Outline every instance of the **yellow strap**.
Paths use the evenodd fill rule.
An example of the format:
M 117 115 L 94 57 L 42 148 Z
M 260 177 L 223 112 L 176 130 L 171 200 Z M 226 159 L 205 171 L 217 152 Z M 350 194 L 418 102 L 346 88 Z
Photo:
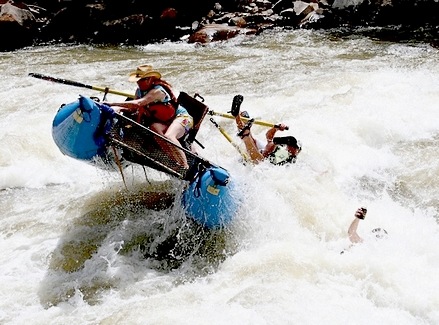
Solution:
M 243 152 L 241 148 L 233 141 L 231 136 L 220 126 L 212 119 L 214 118 L 210 118 L 210 120 L 220 132 L 238 151 L 246 162 L 252 162 L 250 158 L 246 152 Z

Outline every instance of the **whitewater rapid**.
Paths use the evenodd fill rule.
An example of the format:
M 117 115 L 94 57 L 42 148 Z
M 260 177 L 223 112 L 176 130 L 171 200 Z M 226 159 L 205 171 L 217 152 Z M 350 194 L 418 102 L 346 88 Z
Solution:
M 301 31 L 270 31 L 255 37 L 240 37 L 227 42 L 200 46 L 174 42 L 138 47 L 44 46 L 0 54 L 0 93 L 2 100 L 0 126 L 0 230 L 0 281 L 0 323 L 5 324 L 320 324 L 439 324 L 439 281 L 437 275 L 439 263 L 438 211 L 439 77 L 439 51 L 426 44 L 394 44 L 356 37 L 339 38 L 327 32 Z M 146 178 L 140 167 L 127 171 L 128 192 L 119 174 L 105 171 L 62 155 L 51 138 L 51 125 L 56 109 L 82 95 L 104 97 L 100 92 L 29 78 L 31 71 L 131 93 L 135 86 L 126 80 L 130 71 L 143 62 L 152 64 L 177 90 L 201 94 L 212 111 L 227 112 L 236 93 L 244 96 L 242 108 L 254 117 L 274 123 L 283 122 L 291 127 L 284 133 L 300 139 L 304 148 L 295 165 L 277 168 L 265 163 L 252 168 L 241 164 L 238 152 L 206 118 L 197 138 L 206 148 L 198 148 L 199 154 L 227 169 L 241 190 L 243 201 L 231 226 L 217 233 L 208 233 L 189 224 L 178 204 L 166 210 L 150 209 L 159 197 L 179 195 L 180 183 L 152 170 Z M 351 248 L 346 232 L 358 206 L 368 206 L 368 217 L 360 223 L 359 233 L 366 241 Z M 233 121 L 216 116 L 215 120 L 239 143 Z M 386 228 L 389 238 L 378 241 L 368 234 L 375 227 Z M 252 132 L 262 140 L 267 128 L 255 125 Z M 120 100 L 119 96 L 108 94 L 108 98 Z

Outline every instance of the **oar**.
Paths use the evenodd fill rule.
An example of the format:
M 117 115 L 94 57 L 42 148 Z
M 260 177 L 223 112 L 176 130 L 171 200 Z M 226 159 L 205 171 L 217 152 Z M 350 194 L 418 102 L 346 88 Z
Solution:
M 58 78 L 53 77 L 36 73 L 29 73 L 29 76 L 40 79 L 59 83 L 63 84 L 77 87 L 90 89 L 99 91 L 107 93 L 110 93 L 130 98 L 135 98 L 135 95 L 107 88 L 108 87 L 101 87 L 89 85 L 81 83 L 74 81 Z
M 212 110 L 209 110 L 208 114 L 211 115 L 219 116 L 231 119 L 235 119 L 235 117 L 234 116 L 230 114 L 217 112 Z M 276 124 L 259 120 L 255 120 L 252 124 L 256 124 L 264 126 L 278 128 L 280 124 Z M 245 122 L 246 122 L 251 119 L 249 118 L 241 117 L 241 119 Z M 288 130 L 289 128 L 287 127 L 284 129 Z
M 242 151 L 240 147 L 233 141 L 231 136 L 212 118 L 210 118 L 210 120 L 212 123 L 221 133 L 237 150 L 241 155 L 246 162 L 251 162 L 250 158 L 249 157 L 246 153 Z

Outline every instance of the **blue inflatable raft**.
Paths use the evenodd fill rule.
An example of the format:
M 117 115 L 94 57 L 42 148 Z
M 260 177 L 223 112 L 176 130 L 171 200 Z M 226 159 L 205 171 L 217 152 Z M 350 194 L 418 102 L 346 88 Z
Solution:
M 219 167 L 211 167 L 190 183 L 189 187 L 185 191 L 183 195 L 183 204 L 189 216 L 199 223 L 209 228 L 217 228 L 230 223 L 237 210 L 237 202 L 234 196 L 234 187 L 230 179 L 229 173 L 225 170 Z
M 56 144 L 62 153 L 70 157 L 88 162 L 92 162 L 95 157 L 103 155 L 105 144 L 102 140 L 102 136 L 97 134 L 101 125 L 107 118 L 98 105 L 90 98 L 81 96 L 77 101 L 62 106 L 58 111 L 53 121 L 52 130 L 52 136 Z
M 99 103 L 88 97 L 80 96 L 78 100 L 60 107 L 53 121 L 52 134 L 54 141 L 62 153 L 70 157 L 101 167 L 96 161 L 103 161 L 112 166 L 119 165 L 121 161 L 138 164 L 152 168 L 189 182 L 183 194 L 182 202 L 188 216 L 206 228 L 213 229 L 224 227 L 231 222 L 236 212 L 237 206 L 233 191 L 234 187 L 229 174 L 224 168 L 217 166 L 193 153 L 182 146 L 178 147 L 165 138 L 125 116 L 115 113 L 111 107 Z M 194 118 L 195 129 L 184 142 L 193 141 L 200 125 L 208 109 L 203 103 L 183 93 L 179 98 Z M 182 169 L 163 149 L 163 142 L 185 152 L 190 168 L 189 170 Z M 118 152 L 121 156 L 107 154 L 111 152 Z M 113 146 L 118 151 L 110 150 Z M 195 107 L 197 112 L 191 111 Z

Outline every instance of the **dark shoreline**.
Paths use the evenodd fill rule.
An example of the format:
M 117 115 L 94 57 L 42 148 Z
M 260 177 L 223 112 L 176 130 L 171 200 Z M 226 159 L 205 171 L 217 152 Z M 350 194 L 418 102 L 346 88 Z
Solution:
M 168 41 L 184 41 L 201 44 L 226 40 L 240 34 L 256 35 L 267 29 L 279 28 L 284 29 L 299 29 L 326 30 L 336 37 L 345 37 L 351 35 L 359 35 L 379 40 L 397 42 L 423 42 L 439 48 L 439 3 L 434 0 L 356 0 L 357 5 L 340 6 L 340 2 L 349 3 L 349 0 L 224 0 L 220 2 L 209 0 L 163 0 L 159 3 L 152 4 L 134 0 L 126 3 L 114 0 L 46 0 L 23 2 L 8 0 L 0 0 L 0 29 L 4 37 L 0 45 L 0 51 L 9 51 L 31 46 L 60 44 L 143 45 Z

